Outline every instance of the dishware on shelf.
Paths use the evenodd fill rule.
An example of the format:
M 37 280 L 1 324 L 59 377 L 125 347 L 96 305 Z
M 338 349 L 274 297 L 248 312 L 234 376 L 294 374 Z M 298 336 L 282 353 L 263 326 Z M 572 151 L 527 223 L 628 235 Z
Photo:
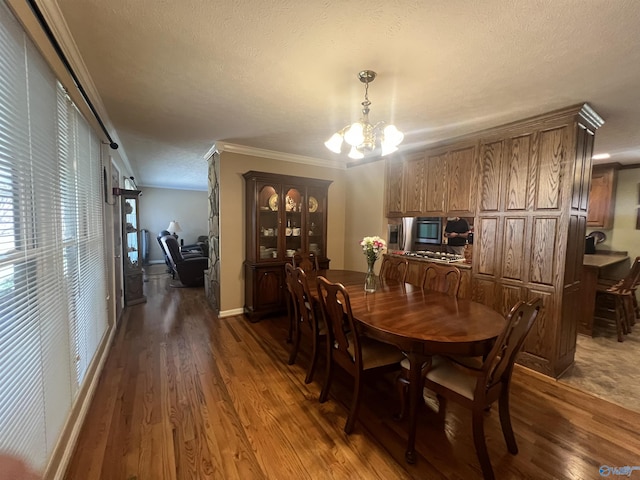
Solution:
M 309 208 L 309 212 L 312 213 L 316 212 L 318 208 L 318 202 L 316 198 L 312 196 L 310 196 L 308 202 Z
M 275 193 L 270 196 L 270 197 L 268 201 L 269 207 L 272 211 L 277 211 L 278 209 L 278 195 L 279 194 Z

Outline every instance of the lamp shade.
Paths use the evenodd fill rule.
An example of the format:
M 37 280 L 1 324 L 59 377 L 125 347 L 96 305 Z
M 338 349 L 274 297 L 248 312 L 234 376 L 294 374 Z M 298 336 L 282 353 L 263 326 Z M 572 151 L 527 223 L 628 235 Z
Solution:
M 172 220 L 167 228 L 168 231 L 172 233 L 182 232 L 180 225 L 178 221 Z

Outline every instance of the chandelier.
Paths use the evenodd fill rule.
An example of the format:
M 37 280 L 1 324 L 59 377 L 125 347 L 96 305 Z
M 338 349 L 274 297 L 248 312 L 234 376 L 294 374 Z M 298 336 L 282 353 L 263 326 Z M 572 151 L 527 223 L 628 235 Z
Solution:
M 363 70 L 357 75 L 361 82 L 365 84 L 365 98 L 362 104 L 362 118 L 358 121 L 341 129 L 325 142 L 325 146 L 333 152 L 340 154 L 343 140 L 352 147 L 348 155 L 351 159 L 361 159 L 376 148 L 376 143 L 379 139 L 382 157 L 396 151 L 405 136 L 395 126 L 381 121 L 374 125 L 370 123 L 368 118 L 370 102 L 368 98 L 368 85 L 376 78 L 376 72 L 369 70 Z

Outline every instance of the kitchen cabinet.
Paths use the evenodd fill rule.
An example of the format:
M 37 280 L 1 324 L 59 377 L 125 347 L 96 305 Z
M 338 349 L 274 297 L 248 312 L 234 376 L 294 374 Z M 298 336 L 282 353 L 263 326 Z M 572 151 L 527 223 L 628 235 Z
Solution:
M 428 154 L 426 160 L 425 204 L 424 208 L 424 212 L 432 216 L 441 216 L 445 214 L 445 203 L 447 183 L 447 170 L 448 152 L 437 154 Z
M 587 227 L 611 229 L 613 225 L 615 206 L 615 195 L 617 183 L 617 175 L 618 169 L 612 165 L 594 166 L 592 172 L 588 206 L 587 221 Z
M 146 298 L 143 292 L 143 278 L 141 249 L 141 232 L 139 214 L 139 199 L 140 191 L 136 190 L 121 190 L 122 226 L 123 268 L 124 290 L 124 302 L 128 306 L 146 302 Z
M 293 255 L 297 253 L 312 253 L 316 255 L 320 268 L 329 268 L 329 260 L 327 256 L 327 212 L 328 188 L 332 181 L 252 171 L 244 173 L 245 185 L 246 223 L 246 246 L 244 266 L 245 286 L 245 301 L 244 312 L 253 322 L 265 315 L 282 311 L 286 308 L 284 289 L 284 265 L 292 260 Z
M 420 154 L 405 160 L 404 173 L 404 191 L 405 195 L 404 204 L 404 216 L 419 216 L 424 209 L 425 161 L 424 154 Z
M 476 156 L 476 145 L 461 147 L 463 148 L 433 150 L 412 155 L 401 160 L 395 159 L 387 161 L 386 191 L 387 218 L 406 216 L 444 216 L 448 214 L 455 214 L 459 216 L 471 216 L 475 215 L 477 176 L 478 167 Z
M 416 286 L 421 287 L 422 277 L 425 268 L 428 263 L 443 263 L 432 259 L 416 257 L 404 257 L 408 259 L 408 266 L 406 282 Z M 458 294 L 458 298 L 469 299 L 471 298 L 471 278 L 472 268 L 470 264 L 460 262 L 456 262 L 452 264 L 460 270 L 461 274 L 461 279 L 460 288 Z M 395 257 L 397 255 L 388 254 Z
M 404 161 L 397 157 L 394 157 L 387 160 L 386 165 L 385 187 L 386 209 L 386 213 L 388 218 L 400 217 L 404 216 L 404 192 L 403 188 L 404 182 Z

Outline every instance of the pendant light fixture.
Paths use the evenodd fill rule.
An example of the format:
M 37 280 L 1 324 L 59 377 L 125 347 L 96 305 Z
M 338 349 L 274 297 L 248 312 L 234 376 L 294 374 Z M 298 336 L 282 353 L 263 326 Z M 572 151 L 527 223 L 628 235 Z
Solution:
M 353 159 L 360 159 L 375 150 L 378 141 L 381 149 L 381 157 L 396 151 L 405 136 L 395 126 L 381 121 L 374 125 L 370 123 L 368 117 L 371 103 L 368 98 L 368 85 L 376 78 L 376 72 L 369 70 L 363 70 L 357 75 L 361 82 L 365 84 L 365 98 L 362 104 L 362 118 L 358 121 L 341 129 L 325 142 L 325 146 L 334 153 L 340 153 L 343 141 L 351 146 L 349 157 Z

